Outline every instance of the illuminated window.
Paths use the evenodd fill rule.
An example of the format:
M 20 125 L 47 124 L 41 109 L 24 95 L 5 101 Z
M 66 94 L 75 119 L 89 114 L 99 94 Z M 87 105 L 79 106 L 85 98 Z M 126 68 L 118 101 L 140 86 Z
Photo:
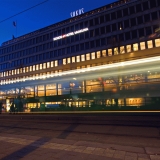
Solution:
M 95 52 L 92 52 L 91 55 L 91 59 L 95 59 Z
M 128 45 L 126 46 L 127 52 L 131 52 L 131 45 Z
M 76 62 L 80 62 L 80 56 L 76 56 Z
M 85 55 L 81 55 L 81 61 L 85 61 Z
M 75 57 L 72 57 L 72 63 L 75 63 Z
M 66 65 L 66 58 L 64 58 L 63 61 L 63 65 Z
M 32 66 L 30 66 L 30 70 L 31 72 L 32 70 Z M 28 71 L 27 72 L 29 71 L 27 68 Z
M 69 58 L 67 58 L 67 63 L 71 63 L 71 59 Z
M 36 68 L 36 70 L 39 70 L 39 65 L 37 63 Z
M 87 54 L 86 55 L 86 60 L 90 60 L 90 53 L 89 53 Z
M 55 60 L 55 66 L 58 66 L 58 60 Z
M 43 69 L 46 69 L 46 63 L 43 63 Z
M 17 69 L 17 74 L 19 74 L 19 69 Z
M 155 39 L 155 45 L 156 47 L 160 47 L 160 39 Z
M 42 70 L 42 64 L 40 64 L 40 70 Z
M 106 50 L 102 50 L 102 57 L 106 57 Z
M 116 48 L 118 47 L 114 48 L 114 55 L 118 55 L 118 48 Z
M 150 41 L 147 41 L 148 48 L 153 48 L 153 44 L 151 39 Z
M 125 49 L 124 46 L 121 46 L 120 49 L 120 54 L 124 54 L 125 53 Z
M 146 49 L 145 44 L 145 42 L 141 42 L 140 45 L 141 50 L 142 50 Z
M 54 67 L 54 61 L 51 61 L 51 67 Z
M 17 74 L 17 70 L 15 68 L 14 72 L 15 70 L 15 74 Z
M 138 43 L 134 43 L 136 44 L 133 44 L 133 49 L 134 51 L 138 51 Z
M 108 56 L 112 56 L 112 49 L 108 49 Z
M 35 65 L 33 65 L 33 71 L 35 71 Z
M 14 75 L 14 70 L 12 70 L 12 75 Z
M 50 68 L 50 62 L 47 62 L 47 68 Z
M 23 73 L 25 73 L 25 66 L 23 69 Z
M 100 51 L 98 51 L 96 52 L 97 58 L 99 58 L 101 57 Z

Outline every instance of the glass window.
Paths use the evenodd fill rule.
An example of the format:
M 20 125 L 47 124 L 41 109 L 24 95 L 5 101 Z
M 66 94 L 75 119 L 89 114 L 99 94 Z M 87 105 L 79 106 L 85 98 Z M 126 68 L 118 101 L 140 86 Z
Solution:
M 37 63 L 36 68 L 36 70 L 39 70 L 39 65 Z
M 81 61 L 85 61 L 85 55 L 81 55 Z
M 42 68 L 42 64 L 40 64 L 40 71 Z
M 138 51 L 138 43 L 134 43 L 136 44 L 133 44 L 133 49 L 134 51 Z
M 67 58 L 67 62 L 68 64 L 71 63 L 71 59 L 69 58 Z
M 50 62 L 47 62 L 47 68 L 50 68 Z
M 76 56 L 76 62 L 80 62 L 80 56 Z
M 125 49 L 124 46 L 121 46 L 120 49 L 120 54 L 124 54 L 125 53 Z
M 54 61 L 51 61 L 51 67 L 54 67 Z
M 141 50 L 144 50 L 145 48 L 145 42 L 141 42 L 140 45 Z
M 17 69 L 17 74 L 19 74 L 19 69 Z
M 35 71 L 35 65 L 33 65 L 33 71 Z
M 87 54 L 86 55 L 86 60 L 90 60 L 90 53 L 89 53 Z
M 99 58 L 101 57 L 100 51 L 98 51 L 96 52 L 97 58 Z
M 43 63 L 43 69 L 46 69 L 46 63 Z
M 72 57 L 72 63 L 75 63 L 75 57 Z
M 126 46 L 127 52 L 131 52 L 131 45 L 128 45 Z
M 114 55 L 118 55 L 118 48 L 116 48 L 118 47 L 114 48 Z
M 153 48 L 153 44 L 151 39 L 150 41 L 147 41 L 148 48 Z
M 58 66 L 58 60 L 55 60 L 55 66 Z
M 106 50 L 102 50 L 102 57 L 106 57 Z
M 112 56 L 112 49 L 108 49 L 108 56 Z
M 156 47 L 160 47 L 160 39 L 155 39 L 155 45 Z
M 95 59 L 95 52 L 92 52 L 91 55 L 91 59 Z
M 30 71 L 32 71 L 32 67 L 31 65 L 28 69 L 27 73 L 29 70 L 30 67 Z
M 66 65 L 66 58 L 64 58 L 63 61 L 63 65 Z

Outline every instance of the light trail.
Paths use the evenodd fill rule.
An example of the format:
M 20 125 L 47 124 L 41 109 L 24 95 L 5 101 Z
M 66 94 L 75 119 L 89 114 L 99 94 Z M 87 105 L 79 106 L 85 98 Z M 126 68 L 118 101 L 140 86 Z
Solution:
M 160 61 L 160 56 L 158 56 L 154 57 L 146 58 L 135 60 L 123 62 L 120 62 L 112 64 L 107 64 L 99 66 L 96 66 L 88 68 L 78 69 L 66 71 L 57 73 L 53 73 L 48 75 L 43 75 L 35 77 L 31 77 L 24 79 L 25 78 L 16 80 L 13 81 L 9 81 L 12 83 L 15 83 L 23 81 L 23 82 L 26 81 L 31 80 L 44 79 L 53 77 L 69 75 L 82 73 L 87 72 L 97 71 L 101 70 L 117 68 L 127 66 L 137 65 L 140 64 L 144 64 L 152 62 L 156 62 Z M 10 83 L 8 82 L 4 82 L 2 83 L 1 81 L 1 85 L 8 84 Z

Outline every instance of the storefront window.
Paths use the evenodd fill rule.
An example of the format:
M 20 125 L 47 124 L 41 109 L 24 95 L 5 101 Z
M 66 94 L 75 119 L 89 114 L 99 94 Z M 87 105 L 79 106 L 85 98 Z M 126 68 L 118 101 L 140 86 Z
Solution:
M 91 59 L 95 59 L 95 52 L 92 52 L 91 55 Z
M 156 47 L 160 47 L 160 39 L 155 39 L 155 45 Z
M 145 44 L 145 42 L 141 42 L 140 45 L 141 50 L 142 50 L 146 49 Z
M 67 58 L 67 62 L 68 64 L 71 63 L 71 59 L 69 58 Z
M 147 41 L 148 48 L 153 48 L 153 44 L 151 39 L 150 41 Z
M 48 96 L 57 95 L 56 84 L 50 84 L 46 85 L 46 96 Z

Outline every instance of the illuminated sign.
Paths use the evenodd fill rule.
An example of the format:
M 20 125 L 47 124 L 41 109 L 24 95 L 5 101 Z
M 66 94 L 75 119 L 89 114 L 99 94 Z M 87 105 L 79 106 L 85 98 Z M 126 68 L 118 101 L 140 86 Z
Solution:
M 82 9 L 79 9 L 70 13 L 71 17 L 74 17 L 80 15 L 84 13 L 84 8 L 80 8 Z
M 66 34 L 53 38 L 53 42 L 54 41 L 67 37 L 72 36 L 76 34 L 80 34 L 80 33 L 90 30 L 87 28 L 83 28 L 85 29 L 78 30 L 74 32 L 69 32 L 71 33 Z

